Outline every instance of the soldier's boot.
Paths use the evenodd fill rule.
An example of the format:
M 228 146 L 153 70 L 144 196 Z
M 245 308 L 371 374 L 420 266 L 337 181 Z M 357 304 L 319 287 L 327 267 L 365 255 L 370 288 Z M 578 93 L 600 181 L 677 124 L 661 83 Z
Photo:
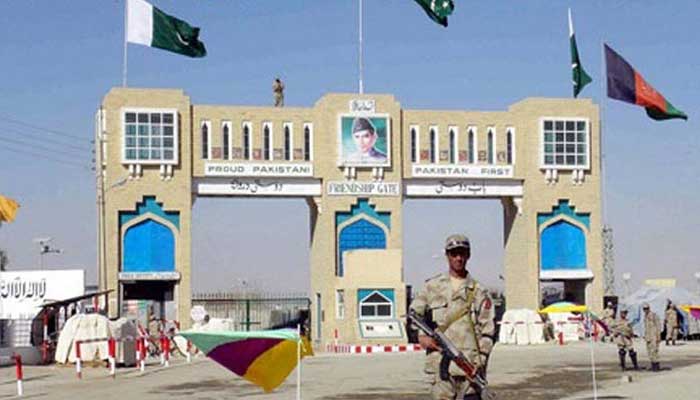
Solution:
M 651 370 L 654 372 L 659 372 L 660 370 L 660 366 L 658 362 L 654 362 L 653 361 Z
M 623 349 L 619 349 L 618 353 L 619 357 L 620 366 L 622 371 L 625 371 L 626 369 L 626 351 Z
M 672 340 L 672 346 L 676 346 L 676 340 L 674 337 Z
M 631 350 L 630 352 L 630 356 L 633 366 L 634 370 L 639 370 L 639 368 L 637 358 L 637 354 L 635 351 Z

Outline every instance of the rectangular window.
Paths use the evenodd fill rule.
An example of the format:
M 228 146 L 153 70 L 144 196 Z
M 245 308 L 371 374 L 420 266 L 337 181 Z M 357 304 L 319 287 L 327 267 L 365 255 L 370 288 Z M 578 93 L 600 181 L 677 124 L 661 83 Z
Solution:
M 176 121 L 177 110 L 145 109 L 127 109 L 123 111 L 122 162 L 129 164 L 178 164 L 177 151 L 178 127 Z
M 506 145 L 507 147 L 507 151 L 506 160 L 509 165 L 513 165 L 515 160 L 515 130 L 512 128 L 507 128 L 507 141 Z
M 495 131 L 492 127 L 488 129 L 487 140 L 487 151 L 488 163 L 492 165 L 495 164 L 495 141 L 496 143 Z
M 541 125 L 542 133 L 542 151 L 541 168 L 547 169 L 551 168 L 556 169 L 585 169 L 589 168 L 589 137 L 588 120 L 580 119 L 561 119 L 542 119 Z
M 468 153 L 468 161 L 471 165 L 475 163 L 475 158 L 477 149 L 476 140 L 476 129 L 473 127 L 468 127 L 468 145 L 467 149 Z
M 344 319 L 345 310 L 344 291 L 343 289 L 339 289 L 337 290 L 336 291 L 336 319 Z

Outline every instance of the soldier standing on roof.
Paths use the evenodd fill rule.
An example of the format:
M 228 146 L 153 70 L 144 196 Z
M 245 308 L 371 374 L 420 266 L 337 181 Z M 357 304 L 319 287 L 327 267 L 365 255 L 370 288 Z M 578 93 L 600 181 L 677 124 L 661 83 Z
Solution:
M 274 105 L 276 107 L 284 107 L 284 91 L 285 87 L 284 84 L 278 76 L 274 81 L 272 87 L 273 91 Z
M 488 359 L 494 343 L 495 326 L 494 322 L 495 314 L 492 300 L 487 290 L 481 287 L 465 267 L 470 257 L 470 242 L 465 235 L 452 235 L 447 238 L 445 245 L 445 252 L 449 268 L 448 273 L 443 273 L 427 280 L 425 286 L 417 295 L 410 307 L 422 318 L 430 320 L 431 313 L 433 322 L 464 354 L 485 378 Z M 465 378 L 465 373 L 453 363 L 441 363 L 442 355 L 434 340 L 428 336 L 419 334 L 419 341 L 422 347 L 427 350 L 425 369 L 432 397 L 437 400 L 479 400 L 480 396 Z

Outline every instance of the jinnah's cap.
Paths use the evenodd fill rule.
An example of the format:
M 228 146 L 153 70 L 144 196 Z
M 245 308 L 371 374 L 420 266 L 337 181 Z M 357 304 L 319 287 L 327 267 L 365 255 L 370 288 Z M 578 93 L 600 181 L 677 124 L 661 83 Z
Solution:
M 352 128 L 352 132 L 353 134 L 357 132 L 370 130 L 369 131 L 375 132 L 375 128 L 374 126 L 368 118 L 362 117 L 356 117 L 353 121 Z
M 469 240 L 465 235 L 459 234 L 454 234 L 447 237 L 445 244 L 445 250 L 448 251 L 453 249 L 460 248 L 470 249 L 470 244 Z

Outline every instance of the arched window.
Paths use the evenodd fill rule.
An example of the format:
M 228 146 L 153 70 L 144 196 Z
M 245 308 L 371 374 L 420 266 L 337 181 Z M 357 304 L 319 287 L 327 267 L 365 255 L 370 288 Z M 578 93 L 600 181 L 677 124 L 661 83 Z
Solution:
M 154 272 L 175 271 L 175 257 L 174 236 L 172 231 L 166 226 L 151 219 L 147 219 L 128 228 L 124 235 L 123 262 L 123 272 Z
M 305 124 L 304 127 L 304 160 L 307 161 L 311 161 L 311 151 L 312 131 L 311 132 L 312 127 L 311 124 Z
M 242 140 L 243 144 L 243 155 L 245 159 L 250 160 L 251 158 L 251 151 L 250 130 L 250 126 L 247 122 L 243 126 L 243 136 Z
M 411 127 L 410 129 L 411 141 L 411 146 L 410 150 L 411 156 L 411 162 L 416 163 L 418 159 L 417 150 L 418 152 L 417 145 L 418 138 L 417 135 L 418 135 L 416 127 Z
M 290 161 L 288 160 L 292 160 L 292 139 L 290 126 L 289 124 L 285 124 L 284 129 L 284 159 Z
M 575 225 L 564 220 L 561 220 L 550 225 L 542 231 L 540 239 L 540 261 L 542 270 L 577 269 L 586 269 L 586 241 L 584 231 Z
M 457 157 L 456 152 L 457 154 L 456 133 L 454 129 L 455 128 L 450 128 L 449 135 L 449 162 L 454 164 L 456 161 Z
M 476 147 L 475 137 L 475 133 L 473 129 L 469 127 L 468 136 L 468 162 L 472 165 L 475 161 Z
M 508 129 L 507 134 L 507 163 L 509 164 L 513 164 L 514 160 L 514 133 L 512 129 Z
M 431 127 L 430 130 L 430 162 L 433 163 L 437 163 L 438 159 L 438 150 L 439 152 L 437 133 L 435 128 Z
M 271 154 L 272 140 L 270 126 L 269 124 L 264 124 L 263 131 L 263 160 L 272 160 Z
M 223 128 L 223 141 L 222 139 L 223 147 L 223 159 L 225 160 L 229 160 L 230 158 L 230 136 L 229 125 L 224 123 Z
M 384 230 L 379 226 L 365 219 L 360 219 L 343 228 L 339 235 L 338 252 L 338 267 L 337 276 L 344 276 L 343 255 L 346 251 L 358 249 L 386 249 L 386 236 Z
M 489 164 L 493 164 L 495 163 L 494 140 L 494 134 L 492 130 L 489 130 L 488 135 L 488 148 L 487 146 L 488 152 L 488 162 Z
M 203 122 L 201 127 L 202 143 L 202 158 L 205 159 L 209 159 L 210 157 L 210 152 L 209 145 L 210 147 L 209 129 L 208 122 L 204 121 L 206 122 Z

